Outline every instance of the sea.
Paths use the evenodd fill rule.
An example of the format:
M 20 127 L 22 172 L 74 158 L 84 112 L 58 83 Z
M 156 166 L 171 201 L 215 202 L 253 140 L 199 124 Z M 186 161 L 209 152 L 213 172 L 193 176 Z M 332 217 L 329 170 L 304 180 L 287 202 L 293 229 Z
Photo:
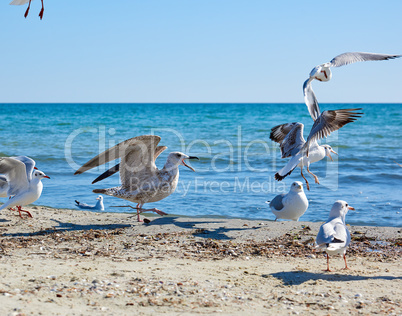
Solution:
M 156 165 L 162 168 L 170 151 L 180 151 L 200 159 L 190 162 L 195 172 L 180 165 L 180 179 L 175 193 L 159 202 L 144 204 L 148 208 L 156 207 L 167 213 L 178 216 L 267 220 L 275 219 L 266 202 L 271 200 L 278 194 L 287 192 L 294 181 L 303 181 L 299 168 L 281 182 L 274 180 L 274 174 L 286 164 L 289 159 L 281 159 L 279 146 L 269 139 L 270 129 L 279 124 L 298 121 L 305 125 L 304 135 L 306 139 L 313 123 L 305 104 L 125 104 L 0 104 L 0 156 L 28 156 L 36 160 L 36 166 L 52 179 L 43 179 L 44 188 L 42 195 L 34 204 L 55 208 L 76 209 L 74 200 L 95 205 L 97 195 L 91 191 L 96 188 L 106 188 L 120 185 L 119 173 L 96 184 L 90 184 L 97 176 L 113 165 L 113 162 L 78 175 L 73 174 L 83 164 L 106 149 L 126 139 L 141 135 L 152 134 L 161 136 L 161 144 L 169 147 L 157 158 Z M 309 208 L 300 220 L 318 222 L 326 221 L 333 202 L 340 199 L 346 201 L 356 209 L 348 213 L 346 220 L 351 225 L 386 226 L 402 226 L 402 104 L 360 104 L 320 104 L 321 111 L 345 108 L 362 108 L 363 115 L 355 122 L 348 124 L 320 142 L 329 145 L 339 154 L 312 164 L 310 170 L 320 178 L 320 184 L 315 184 L 313 178 L 305 171 L 311 187 L 309 192 L 304 186 L 309 202 Z M 105 212 L 133 212 L 129 207 L 114 207 L 130 205 L 126 200 L 104 196 Z

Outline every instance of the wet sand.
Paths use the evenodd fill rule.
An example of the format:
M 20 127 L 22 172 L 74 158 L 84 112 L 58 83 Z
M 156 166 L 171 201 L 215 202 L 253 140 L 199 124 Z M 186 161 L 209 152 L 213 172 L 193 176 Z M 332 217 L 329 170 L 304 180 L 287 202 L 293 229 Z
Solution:
M 349 270 L 343 270 L 344 264 L 342 257 L 331 257 L 330 266 L 333 272 L 324 272 L 326 261 L 324 254 L 315 251 L 313 244 L 315 236 L 321 223 L 256 221 L 237 219 L 197 218 L 146 216 L 152 221 L 148 224 L 140 223 L 131 214 L 99 213 L 34 207 L 29 209 L 34 218 L 20 219 L 15 212 L 4 210 L 0 214 L 0 310 L 2 315 L 102 315 L 199 314 L 242 315 L 246 313 L 287 315 L 300 314 L 319 315 L 370 314 L 402 315 L 401 264 L 402 228 L 390 227 L 351 227 L 352 242 L 347 254 Z

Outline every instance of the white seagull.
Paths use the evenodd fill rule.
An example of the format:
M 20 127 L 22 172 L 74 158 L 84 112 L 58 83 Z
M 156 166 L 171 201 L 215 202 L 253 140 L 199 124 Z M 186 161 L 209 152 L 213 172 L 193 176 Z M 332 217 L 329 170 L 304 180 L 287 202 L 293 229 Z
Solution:
M 41 195 L 43 187 L 41 180 L 44 178 L 50 178 L 41 171 L 35 170 L 29 173 L 26 164 L 20 160 L 8 157 L 9 158 L 0 158 L 0 176 L 3 182 L 6 181 L 8 184 L 7 196 L 11 197 L 8 201 L 1 206 L 0 210 L 17 206 L 17 208 L 21 217 L 21 212 L 26 212 L 31 218 L 32 216 L 28 211 L 22 210 L 22 206 L 30 204 L 36 201 Z
M 311 83 L 314 79 L 325 82 L 331 79 L 332 75 L 330 67 L 338 67 L 349 64 L 361 61 L 378 61 L 392 59 L 397 58 L 402 56 L 402 55 L 379 54 L 375 53 L 355 52 L 348 52 L 339 55 L 335 57 L 329 62 L 314 67 L 310 73 L 309 78 L 304 82 L 303 86 L 303 90 L 305 102 L 314 121 L 318 118 L 320 114 L 317 110 L 318 103 L 313 90 L 312 91 Z
M 303 173 L 303 167 L 306 166 L 308 172 L 315 178 L 315 183 L 319 184 L 318 177 L 309 170 L 310 164 L 321 160 L 327 155 L 332 161 L 331 153 L 338 154 L 328 145 L 319 145 L 317 141 L 322 138 L 329 136 L 331 132 L 335 131 L 347 124 L 354 121 L 364 113 L 354 112 L 362 109 L 358 108 L 356 109 L 350 109 L 328 110 L 324 111 L 316 118 L 306 142 L 303 136 L 304 125 L 298 122 L 288 123 L 276 126 L 271 129 L 270 139 L 280 144 L 282 158 L 291 157 L 287 165 L 280 170 L 275 175 L 275 179 L 280 181 L 290 174 L 298 166 L 301 170 L 301 174 L 305 181 L 308 190 L 310 190 L 309 184 Z M 313 118 L 313 112 L 320 113 L 318 103 L 308 109 Z
M 347 202 L 341 200 L 337 200 L 333 205 L 328 218 L 327 222 L 323 224 L 320 228 L 316 238 L 316 248 L 326 251 L 327 261 L 327 269 L 324 271 L 331 271 L 329 268 L 329 255 L 338 254 L 342 254 L 345 262 L 345 269 L 349 269 L 347 265 L 345 252 L 351 240 L 351 236 L 345 222 L 345 217 L 349 209 L 350 210 L 354 210 L 354 207 L 349 206 Z
M 179 175 L 179 165 L 183 165 L 194 171 L 194 169 L 185 163 L 185 159 L 199 159 L 196 157 L 191 157 L 179 152 L 171 152 L 168 157 L 163 169 L 159 170 L 155 164 L 155 159 L 168 147 L 162 146 L 157 146 L 161 138 L 155 135 L 144 135 L 129 139 L 107 150 L 89 161 L 76 171 L 75 174 L 80 174 L 95 167 L 116 159 L 121 158 L 120 164 L 105 172 L 106 176 L 106 177 L 116 172 L 120 169 L 121 186 L 105 189 L 96 189 L 92 192 L 113 196 L 137 203 L 137 220 L 141 222 L 139 214 L 146 211 L 151 211 L 161 215 L 168 215 L 157 209 L 144 209 L 142 208 L 145 203 L 160 201 L 174 192 L 178 183 Z M 101 175 L 96 181 L 100 178 L 104 178 L 105 176 Z
M 269 204 L 272 212 L 276 217 L 275 221 L 278 219 L 288 219 L 298 221 L 300 217 L 304 214 L 307 209 L 309 204 L 306 196 L 303 189 L 303 185 L 301 181 L 297 181 L 292 183 L 290 190 L 287 194 L 281 194 L 276 196 Z
M 24 15 L 25 19 L 27 17 L 30 9 L 31 1 L 33 0 L 12 0 L 14 1 L 10 2 L 10 5 L 23 5 L 29 2 L 27 9 Z M 42 21 L 44 10 L 44 5 L 43 0 L 41 0 L 42 7 L 40 12 L 39 15 L 39 16 Z
M 76 205 L 76 206 L 80 208 L 80 209 L 95 210 L 100 211 L 104 211 L 103 196 L 100 195 L 95 199 L 98 200 L 96 204 L 94 205 L 90 205 L 80 202 L 76 200 L 75 199 Z

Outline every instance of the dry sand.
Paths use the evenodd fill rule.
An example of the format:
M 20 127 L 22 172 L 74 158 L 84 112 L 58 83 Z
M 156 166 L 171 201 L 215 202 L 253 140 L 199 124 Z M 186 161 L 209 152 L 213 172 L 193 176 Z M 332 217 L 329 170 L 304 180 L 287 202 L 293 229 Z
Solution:
M 402 315 L 401 262 L 402 237 L 401 228 L 383 227 L 350 227 L 353 239 L 347 255 L 350 270 L 343 270 L 343 258 L 334 256 L 329 263 L 334 272 L 324 272 L 326 260 L 323 254 L 314 252 L 313 241 L 321 223 L 256 221 L 233 219 L 162 217 L 146 216 L 152 221 L 148 224 L 138 223 L 131 214 L 100 213 L 32 207 L 33 218 L 21 219 L 12 211 L 1 211 L 0 219 L 0 315 L 146 315 L 163 313 L 167 315 L 209 314 L 232 315 L 269 315 L 275 313 L 279 315 L 303 314 L 308 315 L 370 315 L 375 314 Z

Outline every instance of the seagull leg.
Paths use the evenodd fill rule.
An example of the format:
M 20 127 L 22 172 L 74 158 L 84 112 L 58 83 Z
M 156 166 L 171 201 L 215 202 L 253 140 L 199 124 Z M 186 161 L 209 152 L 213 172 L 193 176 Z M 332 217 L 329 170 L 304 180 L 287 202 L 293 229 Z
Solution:
M 25 19 L 27 17 L 30 9 L 31 1 L 32 0 L 29 0 L 29 3 L 26 11 L 24 15 Z
M 329 257 L 328 253 L 326 254 L 327 258 L 327 269 L 326 270 L 322 270 L 328 272 L 332 272 L 329 267 Z
M 303 178 L 305 180 L 307 189 L 310 190 L 309 184 L 307 179 L 305 177 L 302 171 L 303 170 L 301 167 L 301 175 Z
M 41 10 L 39 14 L 40 19 L 42 20 L 44 11 L 44 7 L 43 0 L 41 0 L 42 6 Z
M 315 183 L 318 184 L 320 184 L 317 176 L 314 174 L 309 170 L 309 166 L 307 166 L 307 170 L 312 176 L 313 174 L 314 180 L 315 178 Z
M 168 215 L 168 214 L 158 209 L 154 208 L 152 209 L 141 209 L 141 212 L 154 212 L 162 216 L 164 215 Z
M 32 218 L 33 217 L 29 211 L 23 210 L 21 206 L 17 206 L 17 210 L 19 213 L 19 215 L 22 219 L 23 217 L 21 213 L 22 212 L 24 212 L 28 214 L 29 215 L 27 216 Z
M 143 222 L 140 218 L 140 214 L 142 211 L 142 210 L 139 203 L 138 203 L 136 207 L 137 211 L 137 221 L 139 222 Z
M 346 255 L 344 254 L 343 253 L 344 263 L 345 261 L 345 266 L 344 270 L 349 270 L 350 269 L 347 265 L 346 259 Z

